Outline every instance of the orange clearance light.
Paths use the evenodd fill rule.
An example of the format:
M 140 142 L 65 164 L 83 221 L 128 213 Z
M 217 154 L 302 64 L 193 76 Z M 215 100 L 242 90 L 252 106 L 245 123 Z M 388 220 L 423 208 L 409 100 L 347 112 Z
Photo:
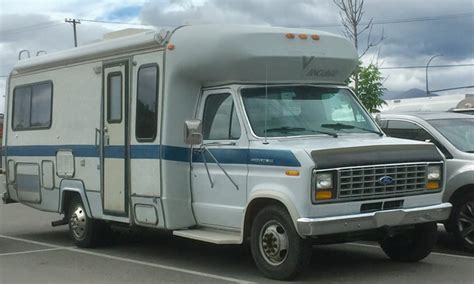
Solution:
M 426 184 L 426 188 L 431 190 L 438 189 L 440 188 L 440 184 L 439 181 L 430 181 Z
M 299 171 L 295 170 L 288 170 L 284 173 L 288 176 L 298 176 L 300 175 Z
M 173 44 L 168 44 L 167 46 L 168 50 L 174 50 L 175 49 L 175 45 Z
M 286 38 L 291 39 L 295 38 L 295 35 L 292 33 L 288 33 L 284 36 L 286 36 Z
M 315 196 L 316 200 L 324 200 L 331 199 L 332 197 L 332 191 L 316 191 L 316 192 Z
M 307 39 L 307 35 L 305 34 L 299 34 L 298 37 L 303 40 L 306 40 Z
M 312 34 L 314 35 L 311 35 L 311 38 L 314 40 L 319 40 L 320 38 L 320 36 L 316 34 Z

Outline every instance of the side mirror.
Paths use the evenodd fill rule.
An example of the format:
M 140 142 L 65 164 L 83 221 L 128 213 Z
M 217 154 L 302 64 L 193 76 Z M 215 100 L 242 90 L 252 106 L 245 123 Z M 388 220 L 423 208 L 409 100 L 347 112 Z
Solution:
M 185 144 L 192 145 L 197 145 L 201 144 L 203 139 L 202 132 L 202 127 L 201 120 L 186 120 L 185 123 L 185 129 L 184 127 L 185 133 L 184 132 L 185 138 Z

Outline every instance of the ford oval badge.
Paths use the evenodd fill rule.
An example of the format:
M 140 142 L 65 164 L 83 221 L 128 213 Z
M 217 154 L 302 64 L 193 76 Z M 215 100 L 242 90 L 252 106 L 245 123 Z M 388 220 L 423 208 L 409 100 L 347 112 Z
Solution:
M 378 180 L 379 185 L 380 184 L 385 185 L 390 185 L 394 183 L 396 181 L 390 176 L 384 176 L 382 177 Z

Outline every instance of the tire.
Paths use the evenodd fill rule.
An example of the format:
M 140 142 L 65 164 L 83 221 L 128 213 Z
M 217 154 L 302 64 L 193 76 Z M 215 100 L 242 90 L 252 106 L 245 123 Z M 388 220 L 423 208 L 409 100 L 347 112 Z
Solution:
M 280 206 L 270 206 L 264 208 L 257 213 L 251 227 L 250 238 L 251 249 L 252 255 L 257 267 L 267 278 L 279 280 L 289 280 L 293 278 L 308 265 L 311 257 L 311 244 L 310 240 L 304 239 L 299 236 L 294 226 L 292 219 L 286 210 Z
M 469 193 L 458 199 L 455 203 L 451 214 L 450 223 L 451 231 L 454 235 L 456 241 L 459 246 L 470 252 L 474 252 L 474 193 Z
M 380 242 L 381 247 L 387 256 L 393 260 L 403 262 L 416 262 L 421 260 L 428 256 L 431 252 L 436 243 L 438 234 L 436 221 L 431 223 L 427 223 L 415 225 L 415 228 L 404 231 L 392 236 L 385 236 Z
M 78 196 L 74 196 L 70 201 L 68 208 L 68 218 L 69 232 L 70 236 L 74 241 L 75 245 L 82 248 L 88 248 L 95 247 L 99 244 L 101 232 L 104 227 L 101 225 L 99 221 L 89 218 L 86 214 L 81 198 Z

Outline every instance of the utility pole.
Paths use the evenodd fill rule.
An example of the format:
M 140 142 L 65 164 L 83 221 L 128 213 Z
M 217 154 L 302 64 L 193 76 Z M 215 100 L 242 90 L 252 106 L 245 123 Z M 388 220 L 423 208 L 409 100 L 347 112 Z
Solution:
M 81 24 L 80 20 L 76 19 L 74 19 L 66 18 L 65 21 L 67 23 L 71 23 L 73 24 L 74 40 L 74 46 L 77 47 L 77 39 L 76 24 Z

